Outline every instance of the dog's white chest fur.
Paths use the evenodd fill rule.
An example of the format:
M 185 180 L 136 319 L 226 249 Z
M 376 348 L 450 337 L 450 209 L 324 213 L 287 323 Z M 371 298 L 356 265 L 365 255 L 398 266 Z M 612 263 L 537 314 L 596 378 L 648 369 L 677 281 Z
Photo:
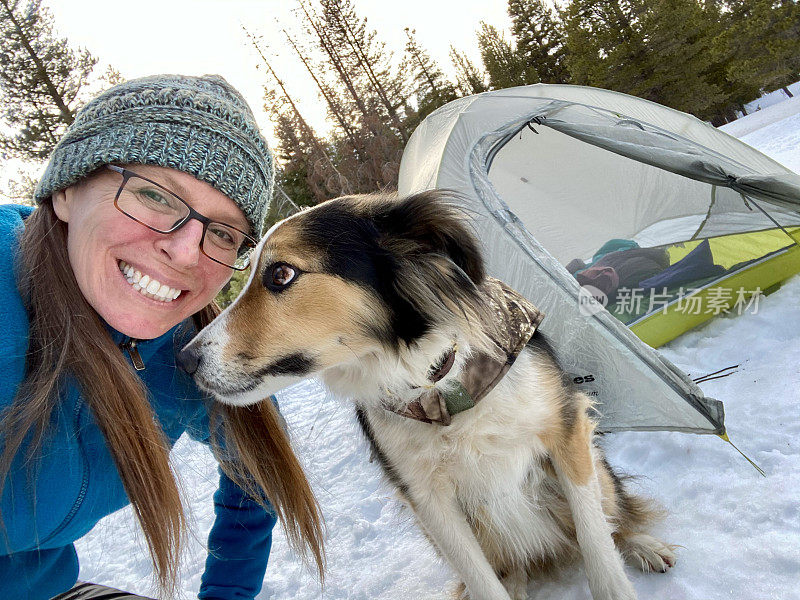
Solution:
M 539 437 L 557 417 L 553 404 L 542 400 L 547 389 L 537 389 L 537 381 L 542 381 L 527 353 L 523 353 L 501 383 L 474 408 L 455 416 L 450 426 L 432 425 L 404 418 L 379 408 L 366 409 L 376 443 L 400 481 L 400 487 L 407 486 L 410 498 L 437 502 L 437 497 L 457 499 L 457 509 L 465 515 L 486 552 L 486 541 L 522 556 L 552 556 L 567 541 L 547 508 L 546 490 L 542 485 L 546 476 L 542 465 L 547 453 Z

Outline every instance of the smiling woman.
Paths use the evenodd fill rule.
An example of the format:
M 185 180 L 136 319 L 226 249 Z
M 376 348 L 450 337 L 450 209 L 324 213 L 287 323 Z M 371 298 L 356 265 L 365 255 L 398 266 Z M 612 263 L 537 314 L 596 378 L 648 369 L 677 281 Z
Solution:
M 242 212 L 235 203 L 210 185 L 186 173 L 154 166 L 139 166 L 136 171 L 109 165 L 78 184 L 56 192 L 52 199 L 54 210 L 60 221 L 68 224 L 68 254 L 79 288 L 88 302 L 111 327 L 130 337 L 148 339 L 159 336 L 208 305 L 231 276 L 231 268 L 244 268 L 255 240 L 241 230 L 250 228 Z M 159 183 L 169 181 L 193 202 L 195 209 Z M 199 211 L 214 215 L 214 221 Z M 167 291 L 174 302 L 166 302 Z M 131 283 L 126 272 L 131 271 Z
M 79 563 L 72 542 L 86 533 L 105 515 L 131 502 L 148 543 L 161 593 L 171 597 L 186 522 L 167 454 L 182 432 L 211 445 L 221 465 L 220 486 L 215 498 L 216 521 L 209 535 L 209 553 L 199 598 L 251 600 L 260 590 L 270 548 L 272 527 L 279 518 L 293 546 L 323 569 L 322 521 L 316 501 L 293 452 L 273 399 L 264 399 L 254 411 L 216 405 L 176 365 L 176 352 L 219 312 L 212 300 L 236 269 L 245 269 L 271 197 L 273 159 L 246 103 L 220 76 L 188 77 L 165 75 L 121 83 L 86 105 L 55 149 L 35 193 L 38 208 L 0 206 L 0 303 L 9 310 L 0 341 L 0 560 L 0 597 L 34 600 L 121 597 L 117 591 L 76 584 Z

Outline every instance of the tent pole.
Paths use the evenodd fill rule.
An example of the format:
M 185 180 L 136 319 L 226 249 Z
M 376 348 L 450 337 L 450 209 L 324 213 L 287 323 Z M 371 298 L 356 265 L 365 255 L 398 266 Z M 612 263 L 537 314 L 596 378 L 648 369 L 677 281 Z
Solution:
M 800 241 L 796 238 L 790 233 L 781 225 L 769 214 L 751 197 L 745 195 L 744 193 L 740 192 L 740 194 L 747 205 L 747 200 L 749 199 L 751 203 L 757 207 L 763 214 L 779 228 L 792 240 L 795 245 L 800 245 Z
M 717 186 L 712 183 L 711 196 L 711 200 L 706 216 L 695 233 L 689 240 L 694 240 L 699 234 L 702 230 L 711 216 L 711 212 L 716 200 L 716 192 Z

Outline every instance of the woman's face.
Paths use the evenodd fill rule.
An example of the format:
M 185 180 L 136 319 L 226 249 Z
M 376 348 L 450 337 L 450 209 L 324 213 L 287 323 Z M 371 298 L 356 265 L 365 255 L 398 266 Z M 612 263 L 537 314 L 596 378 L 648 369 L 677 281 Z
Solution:
M 67 224 L 69 259 L 80 289 L 87 301 L 111 327 L 128 336 L 141 339 L 158 337 L 211 302 L 232 274 L 232 269 L 213 261 L 202 253 L 200 247 L 204 227 L 198 220 L 190 220 L 174 233 L 162 234 L 151 230 L 120 212 L 113 204 L 123 176 L 110 170 L 101 170 L 95 175 L 54 195 L 53 204 L 57 217 Z M 235 203 L 210 185 L 182 172 L 161 167 L 132 165 L 129 170 L 155 181 L 176 194 L 203 215 L 215 221 L 232 225 L 246 232 L 251 231 L 246 218 Z M 137 289 L 130 280 L 142 281 L 146 275 L 151 294 Z M 160 291 L 152 292 L 155 287 L 152 281 L 158 282 Z M 176 299 L 168 300 L 179 291 Z

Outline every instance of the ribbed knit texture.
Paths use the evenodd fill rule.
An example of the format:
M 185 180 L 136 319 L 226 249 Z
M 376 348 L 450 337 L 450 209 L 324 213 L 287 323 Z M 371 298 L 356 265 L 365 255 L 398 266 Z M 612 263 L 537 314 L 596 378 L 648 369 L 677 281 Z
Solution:
M 35 200 L 40 203 L 57 191 L 65 189 L 104 164 L 145 164 L 166 167 L 182 171 L 210 184 L 235 202 L 245 214 L 256 236 L 260 235 L 272 195 L 274 174 L 273 158 L 266 141 L 260 133 L 252 112 L 243 97 L 219 75 L 197 77 L 174 75 L 159 75 L 132 80 L 118 85 L 98 96 L 81 109 L 50 157 L 48 165 L 35 191 Z

